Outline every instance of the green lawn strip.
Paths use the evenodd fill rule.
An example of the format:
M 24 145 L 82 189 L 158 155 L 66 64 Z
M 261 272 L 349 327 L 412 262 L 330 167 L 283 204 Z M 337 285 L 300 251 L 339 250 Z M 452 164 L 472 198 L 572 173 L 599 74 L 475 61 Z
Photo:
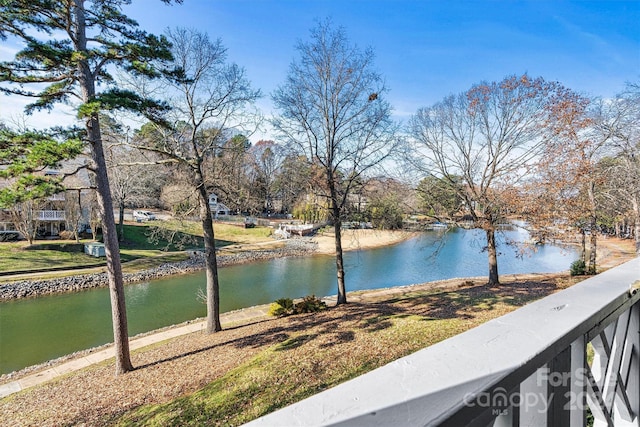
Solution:
M 59 243 L 49 243 L 34 245 L 34 247 L 28 248 L 22 243 L 6 243 L 0 243 L 0 271 L 4 272 L 38 270 L 45 270 L 52 267 L 72 267 L 82 265 L 92 265 L 100 262 L 96 258 L 88 255 L 83 252 L 74 245 L 67 243 L 63 245 Z M 77 250 L 69 250 L 70 246 Z
M 492 318 L 500 316 L 539 296 L 535 295 L 529 298 L 521 294 L 517 300 L 508 292 L 492 291 L 480 287 L 453 292 L 417 292 L 383 302 L 390 307 L 388 313 L 365 313 L 345 328 L 343 320 L 335 319 L 331 326 L 309 328 L 291 335 L 285 340 L 264 350 L 250 361 L 230 371 L 222 377 L 196 392 L 164 404 L 143 406 L 123 416 L 116 424 L 122 426 L 144 425 L 149 426 L 192 425 L 239 425 L 293 403 L 428 346 L 465 331 Z M 444 305 L 450 305 L 452 309 L 442 310 Z
M 198 234 L 196 229 L 192 223 L 182 223 L 171 221 L 152 221 L 140 224 L 132 225 L 125 224 L 123 234 L 124 238 L 120 245 L 121 249 L 155 250 L 172 251 L 176 251 L 193 248 L 203 247 L 202 232 Z
M 134 272 L 155 267 L 163 263 L 182 261 L 188 257 L 182 250 L 204 247 L 198 222 L 153 221 L 134 225 L 124 224 L 124 241 L 120 244 L 121 260 L 125 263 L 124 272 Z M 78 243 L 67 241 L 51 240 L 53 241 L 39 241 L 28 247 L 26 242 L 0 242 L 0 273 L 8 273 L 42 272 L 49 277 L 60 277 L 66 274 L 46 273 L 50 269 L 98 267 L 105 264 L 104 258 L 96 258 L 84 253 L 84 244 L 90 240 L 82 240 Z M 216 246 L 221 247 L 241 243 L 258 243 L 271 240 L 269 236 L 272 230 L 266 228 L 246 229 L 224 224 L 216 224 Z M 161 227 L 170 232 L 153 234 L 153 227 Z M 172 239 L 183 244 L 172 243 Z
M 266 227 L 258 227 L 245 229 L 241 227 L 225 224 L 215 224 L 214 230 L 216 239 L 227 241 L 234 243 L 258 243 L 272 240 L 271 236 L 273 229 Z

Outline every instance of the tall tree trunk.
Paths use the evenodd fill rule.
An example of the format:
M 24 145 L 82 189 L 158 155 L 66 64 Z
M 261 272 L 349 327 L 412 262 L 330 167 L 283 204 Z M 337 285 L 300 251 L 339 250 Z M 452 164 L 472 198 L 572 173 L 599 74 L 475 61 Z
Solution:
M 341 211 L 337 193 L 332 177 L 329 177 L 328 183 L 331 197 L 331 213 L 334 224 L 334 228 L 336 256 L 336 265 L 338 289 L 337 300 L 337 305 L 343 304 L 347 303 L 345 279 L 345 274 L 343 256 L 343 251 L 341 239 Z
M 36 221 L 36 217 L 33 206 L 32 202 L 23 202 L 24 208 L 27 213 L 27 218 L 26 225 L 24 229 L 26 230 L 25 237 L 28 241 L 29 246 L 32 245 L 35 238 L 36 232 L 33 230 L 37 230 L 38 227 L 35 225 Z M 20 216 L 15 216 L 18 218 Z
M 119 218 L 118 237 L 120 242 L 123 241 L 124 235 L 124 212 L 125 208 L 124 201 L 122 198 L 119 202 Z
M 125 373 L 134 369 L 130 357 L 127 317 L 124 293 L 124 284 L 119 249 L 119 245 L 111 196 L 98 119 L 92 118 L 87 121 L 87 131 L 89 140 L 92 147 L 92 157 L 96 166 L 95 170 L 97 189 L 97 199 L 102 219 L 103 238 L 105 246 L 108 278 L 110 293 L 114 339 L 116 358 L 116 375 Z
M 343 258 L 343 251 L 341 243 L 341 221 L 338 214 L 338 219 L 334 219 L 334 223 L 336 254 L 336 262 L 337 274 L 338 290 L 337 303 L 338 305 L 347 303 L 346 291 L 345 278 L 344 263 Z
M 82 220 L 82 208 L 81 195 L 81 191 L 79 188 L 77 191 L 78 214 L 78 220 L 74 226 L 74 234 L 76 242 L 77 243 L 79 242 L 80 238 L 79 233 L 80 235 L 79 228 L 80 223 Z
M 595 184 L 593 181 L 589 183 L 588 194 L 590 205 L 590 244 L 589 261 L 587 271 L 590 274 L 596 274 L 597 243 L 597 218 L 595 194 Z
M 595 214 L 591 219 L 590 247 L 589 252 L 589 257 L 588 274 L 596 274 L 597 270 L 596 262 L 597 256 L 597 232 L 596 228 L 597 224 Z
M 119 251 L 119 247 L 106 164 L 97 112 L 84 119 L 92 157 L 95 167 L 97 190 L 97 199 L 101 215 L 107 265 L 107 271 L 110 293 L 114 339 L 116 363 L 116 375 L 125 373 L 133 369 L 130 357 L 128 330 L 124 293 L 124 285 Z M 82 101 L 86 103 L 92 101 L 95 96 L 95 79 L 86 60 L 81 60 L 78 64 L 79 78 L 82 94 Z M 77 32 L 75 41 L 79 51 L 87 51 L 84 8 L 83 0 L 75 0 Z
M 580 230 L 581 234 L 581 249 L 582 247 L 581 258 L 582 262 L 586 267 L 586 232 L 583 226 Z
M 206 276 L 207 328 L 206 329 L 207 333 L 213 333 L 222 330 L 220 318 L 220 311 L 219 284 L 216 253 L 215 252 L 215 240 L 212 216 L 208 200 L 208 195 L 202 180 L 200 180 L 199 193 L 200 217 L 202 224 L 204 238 L 205 252 Z
M 640 202 L 637 197 L 632 197 L 632 210 L 634 214 L 634 234 L 636 254 L 640 257 Z
M 495 230 L 491 225 L 486 229 L 487 247 L 488 255 L 489 277 L 488 282 L 489 286 L 495 286 L 499 285 L 498 265 L 497 256 L 497 250 L 495 234 Z

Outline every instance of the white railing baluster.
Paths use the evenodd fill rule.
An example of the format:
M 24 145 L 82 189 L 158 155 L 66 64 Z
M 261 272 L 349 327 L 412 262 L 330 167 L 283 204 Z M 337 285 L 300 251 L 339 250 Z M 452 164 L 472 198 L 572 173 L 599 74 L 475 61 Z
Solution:
M 621 384 L 619 384 L 621 362 L 627 333 L 627 328 L 629 321 L 629 310 L 620 316 L 614 323 L 615 329 L 610 345 L 606 370 L 602 388 L 603 397 L 606 409 L 612 414 L 615 401 L 621 401 L 620 394 L 624 394 L 624 390 L 621 389 Z
M 546 408 L 548 400 L 548 383 L 547 379 L 549 371 L 548 365 L 544 365 L 521 383 L 520 388 L 519 425 L 524 426 L 547 426 L 547 413 Z
M 65 220 L 65 211 L 61 210 L 40 210 L 42 211 L 37 211 L 38 219 L 41 221 L 56 221 L 54 220 L 63 221 Z
M 606 403 L 606 396 L 604 389 L 610 352 L 610 343 L 615 331 L 616 320 L 609 325 L 591 341 L 594 352 L 594 357 L 590 368 L 591 382 L 589 391 L 588 402 L 595 419 L 594 427 L 599 427 L 612 425 L 610 408 Z
M 491 427 L 513 427 L 518 425 L 517 419 L 518 413 L 517 408 L 509 407 L 504 409 L 500 408 L 496 408 L 495 411 L 500 413 L 496 419 L 487 426 Z

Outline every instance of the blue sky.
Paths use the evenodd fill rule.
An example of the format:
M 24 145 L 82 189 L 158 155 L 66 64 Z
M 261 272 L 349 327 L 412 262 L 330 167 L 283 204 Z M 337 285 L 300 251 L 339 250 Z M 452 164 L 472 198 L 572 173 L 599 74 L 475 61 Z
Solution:
M 310 30 L 318 19 L 332 18 L 333 23 L 344 27 L 350 40 L 362 48 L 371 47 L 376 55 L 375 66 L 385 78 L 390 91 L 389 97 L 398 119 L 405 120 L 420 107 L 431 105 L 449 94 L 464 91 L 477 82 L 499 80 L 508 75 L 525 73 L 559 81 L 571 89 L 587 95 L 609 97 L 622 90 L 627 81 L 640 82 L 640 1 L 611 0 L 607 1 L 541 1 L 369 0 L 185 0 L 182 5 L 166 6 L 158 0 L 135 0 L 125 11 L 145 30 L 159 34 L 169 27 L 192 27 L 208 33 L 211 38 L 220 38 L 228 49 L 229 59 L 244 67 L 254 87 L 262 90 L 266 97 L 259 104 L 267 115 L 271 109 L 269 94 L 285 79 L 289 64 L 296 54 L 295 45 L 298 40 L 308 40 Z M 5 119 L 21 104 L 2 97 L 0 101 L 0 118 Z M 36 119 L 39 124 L 49 122 L 52 117 Z

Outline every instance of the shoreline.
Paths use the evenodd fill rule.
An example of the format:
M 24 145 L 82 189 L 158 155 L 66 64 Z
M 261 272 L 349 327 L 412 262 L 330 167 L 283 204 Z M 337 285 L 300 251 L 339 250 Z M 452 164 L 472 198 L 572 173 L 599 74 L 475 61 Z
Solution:
M 55 294 L 78 292 L 84 290 L 109 286 L 107 272 L 84 273 L 79 269 L 76 274 L 71 274 L 61 277 L 46 279 L 24 279 L 0 284 L 0 302 L 31 298 Z M 315 246 L 312 242 L 296 240 L 277 248 L 243 251 L 235 253 L 217 255 L 218 267 L 241 264 L 283 257 L 294 257 L 310 255 L 314 253 Z M 188 251 L 189 259 L 174 263 L 166 263 L 150 269 L 143 270 L 133 273 L 124 273 L 123 277 L 125 285 L 185 274 L 194 273 L 205 269 L 204 252 L 197 251 Z
M 434 289 L 449 290 L 480 285 L 486 279 L 485 275 L 480 277 L 452 278 L 401 286 L 348 292 L 349 300 L 353 302 L 398 293 L 404 293 L 420 289 Z M 11 383 L 32 376 L 39 377 L 44 370 L 51 370 L 65 363 L 78 359 L 83 359 L 96 353 L 106 351 L 113 347 L 113 343 L 108 343 L 103 345 L 79 351 L 35 365 L 28 366 L 19 370 L 0 375 L 0 386 L 6 386 Z M 620 239 L 612 238 L 600 246 L 603 250 L 599 261 L 601 268 L 608 269 L 626 262 L 636 257 L 633 242 Z M 256 320 L 258 314 L 265 318 L 269 303 L 262 306 L 249 307 L 222 314 L 229 317 L 229 321 L 234 327 L 249 322 Z M 153 342 L 163 342 L 166 338 L 160 338 L 154 341 L 153 337 L 161 337 L 176 330 L 202 323 L 204 319 L 200 318 L 142 333 L 130 337 L 130 340 L 137 340 L 149 338 Z M 565 277 L 570 278 L 569 273 L 567 271 L 556 273 L 521 273 L 501 276 L 507 286 L 511 282 L 519 280 L 526 280 L 540 277 L 547 278 L 554 277 L 558 278 Z M 335 295 L 322 298 L 329 303 L 335 302 Z M 405 233 L 404 239 L 412 237 L 410 233 Z M 399 240 L 388 244 L 398 243 L 403 240 Z M 254 318 L 249 317 L 252 313 Z M 48 377 L 42 380 L 47 381 Z
M 293 238 L 285 241 L 283 246 L 281 241 L 265 242 L 269 245 L 279 243 L 278 247 L 272 248 L 243 250 L 241 244 L 234 253 L 222 248 L 217 256 L 218 266 L 223 267 L 286 257 L 299 257 L 317 255 L 335 255 L 334 235 L 330 232 L 310 238 Z M 36 278 L 11 281 L 0 284 L 0 302 L 31 298 L 55 294 L 68 293 L 108 286 L 107 272 L 84 273 L 79 269 L 76 274 L 71 274 L 55 278 Z M 203 251 L 189 251 L 189 260 L 173 263 L 166 263 L 153 268 L 123 275 L 125 285 L 201 271 L 205 269 Z M 368 249 L 396 244 L 414 236 L 415 233 L 400 231 L 376 230 L 344 230 L 343 241 L 343 251 L 348 251 Z
M 324 232 L 312 237 L 294 238 L 284 241 L 271 241 L 263 242 L 264 248 L 256 249 L 256 245 L 249 245 L 248 249 L 239 244 L 231 251 L 221 248 L 217 256 L 219 267 L 256 262 L 285 257 L 298 257 L 318 255 L 328 256 L 335 255 L 335 236 L 333 232 Z M 88 273 L 83 270 L 68 271 L 72 274 L 54 278 L 37 278 L 21 279 L 0 283 L 0 302 L 64 293 L 76 292 L 88 289 L 108 286 L 107 275 L 105 271 Z M 400 230 L 347 229 L 342 231 L 342 244 L 344 252 L 378 248 L 397 244 L 416 236 L 420 233 Z M 150 269 L 124 274 L 124 285 L 202 271 L 205 267 L 203 251 L 188 251 L 189 259 L 180 262 L 166 263 Z M 610 237 L 600 239 L 598 246 L 598 273 L 621 263 L 635 256 L 634 245 L 631 240 Z M 269 247 L 274 244 L 278 246 Z

